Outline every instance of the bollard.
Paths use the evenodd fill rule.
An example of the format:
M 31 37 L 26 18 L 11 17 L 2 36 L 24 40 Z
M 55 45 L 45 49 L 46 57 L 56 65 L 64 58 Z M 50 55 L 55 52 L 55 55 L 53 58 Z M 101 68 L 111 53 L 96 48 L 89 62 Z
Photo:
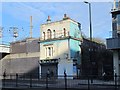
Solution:
M 89 77 L 88 75 L 88 90 L 90 90 L 90 86 Z
M 66 72 L 64 72 L 64 76 L 65 82 L 65 90 L 67 90 L 67 77 Z
M 117 90 L 117 76 L 115 72 L 115 90 Z
M 46 76 L 46 88 L 48 88 L 48 73 Z
M 6 72 L 4 72 L 3 75 L 3 85 L 5 88 L 5 82 L 6 76 Z
M 93 75 L 91 75 L 91 83 L 93 83 Z
M 30 74 L 30 87 L 32 87 L 32 74 Z
M 16 72 L 16 88 L 18 85 L 18 74 Z

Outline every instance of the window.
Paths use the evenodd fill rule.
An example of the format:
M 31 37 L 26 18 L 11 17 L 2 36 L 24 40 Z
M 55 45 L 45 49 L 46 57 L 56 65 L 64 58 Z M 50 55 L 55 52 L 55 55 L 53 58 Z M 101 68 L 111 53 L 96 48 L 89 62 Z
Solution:
M 49 46 L 48 49 L 49 56 L 51 56 L 51 48 Z
M 48 29 L 47 34 L 48 39 L 51 39 L 52 35 L 52 33 L 50 29 Z
M 56 36 L 56 33 L 54 29 L 53 31 L 53 38 L 57 37 Z
M 43 38 L 45 41 L 45 32 L 43 32 Z
M 53 55 L 53 47 L 51 48 L 52 50 L 52 57 Z
M 64 36 L 66 36 L 66 29 L 64 27 L 63 31 L 64 29 Z
M 45 53 L 46 57 L 47 57 L 53 56 L 53 47 L 46 47 L 45 49 Z
M 46 58 L 47 56 L 47 47 L 46 49 Z

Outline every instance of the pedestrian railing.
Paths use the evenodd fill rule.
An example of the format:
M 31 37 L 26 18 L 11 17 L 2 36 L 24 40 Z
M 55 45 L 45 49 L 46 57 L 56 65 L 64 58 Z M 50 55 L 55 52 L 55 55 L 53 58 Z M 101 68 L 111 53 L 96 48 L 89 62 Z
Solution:
M 12 88 L 16 87 L 15 88 L 19 87 L 32 88 L 38 87 L 39 88 L 62 88 L 67 90 L 69 88 L 83 89 L 90 90 L 96 90 L 98 88 L 109 88 L 107 89 L 111 88 L 113 90 L 120 90 L 120 76 L 115 75 L 114 77 L 110 76 L 103 77 L 101 76 L 78 76 L 80 77 L 74 76 L 69 76 L 65 74 L 60 76 L 52 76 L 46 75 L 44 76 L 32 74 L 22 74 L 18 73 L 16 74 L 3 74 L 2 77 L 3 77 L 2 80 L 2 86 L 3 88 L 7 88 L 12 87 Z M 34 77 L 37 76 L 39 77 Z

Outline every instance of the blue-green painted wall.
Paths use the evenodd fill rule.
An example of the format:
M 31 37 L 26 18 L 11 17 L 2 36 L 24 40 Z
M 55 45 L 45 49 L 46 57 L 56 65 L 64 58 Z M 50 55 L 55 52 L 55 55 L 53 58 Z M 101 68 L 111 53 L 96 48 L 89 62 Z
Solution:
M 81 42 L 77 40 L 70 39 L 70 53 L 72 58 L 76 58 L 79 64 L 80 64 L 80 52 L 81 52 L 80 48 Z M 81 35 L 81 31 L 77 24 L 76 24 L 72 22 L 70 24 L 70 36 L 74 37 L 75 38 L 82 38 Z
M 77 59 L 77 61 L 80 65 L 80 50 L 81 52 L 80 47 L 79 45 L 81 44 L 80 41 L 75 40 L 71 39 L 70 40 L 70 56 L 73 58 Z
M 81 33 L 80 29 L 77 24 L 76 24 L 72 22 L 70 24 L 70 36 L 74 37 L 75 38 L 81 38 Z
M 49 44 L 58 43 L 59 44 L 61 42 L 65 42 L 69 40 L 67 39 L 63 39 L 65 40 L 56 40 L 52 41 L 40 42 L 42 44 Z

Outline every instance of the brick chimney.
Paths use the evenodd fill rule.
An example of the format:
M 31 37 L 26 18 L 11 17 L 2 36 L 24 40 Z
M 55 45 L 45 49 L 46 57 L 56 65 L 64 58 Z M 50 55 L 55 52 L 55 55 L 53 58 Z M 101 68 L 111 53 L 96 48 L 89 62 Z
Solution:
M 50 23 L 51 21 L 50 16 L 48 16 L 47 23 Z
M 67 17 L 67 14 L 64 14 L 63 20 L 69 19 L 69 17 Z

